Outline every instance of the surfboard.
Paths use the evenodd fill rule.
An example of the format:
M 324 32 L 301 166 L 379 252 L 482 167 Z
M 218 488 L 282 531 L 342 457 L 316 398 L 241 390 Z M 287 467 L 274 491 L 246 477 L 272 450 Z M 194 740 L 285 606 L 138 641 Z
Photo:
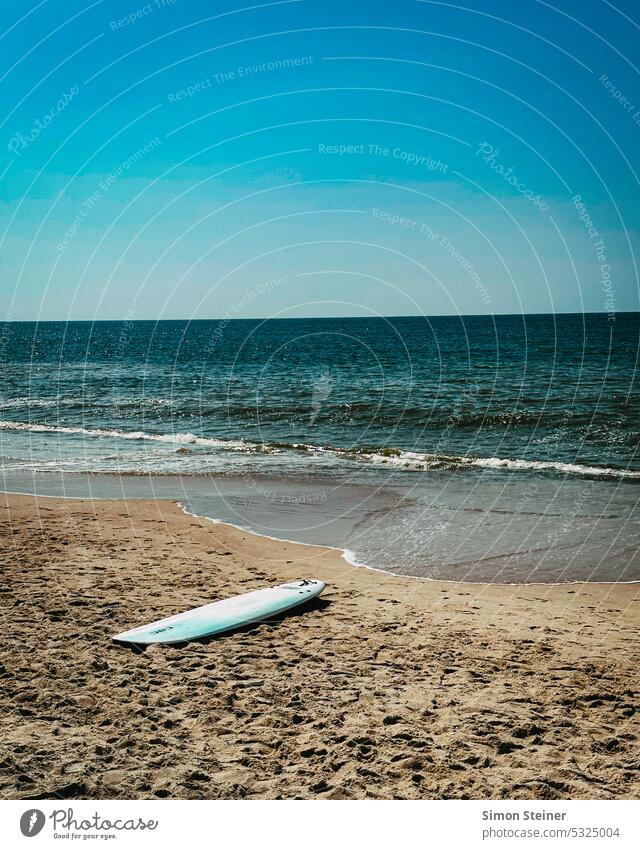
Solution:
M 169 644 L 187 641 L 225 632 L 244 625 L 261 621 L 299 606 L 320 595 L 326 586 L 324 582 L 317 580 L 301 580 L 250 592 L 215 602 L 120 633 L 113 637 L 114 641 L 138 644 L 164 643 Z

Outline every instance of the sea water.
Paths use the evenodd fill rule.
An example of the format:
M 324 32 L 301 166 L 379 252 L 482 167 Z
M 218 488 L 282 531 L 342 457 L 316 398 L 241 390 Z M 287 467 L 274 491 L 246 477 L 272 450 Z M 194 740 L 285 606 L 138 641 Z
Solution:
M 351 561 L 385 570 L 432 578 L 497 581 L 638 580 L 640 575 L 638 504 L 640 478 L 637 364 L 640 348 L 640 315 L 573 315 L 188 321 L 6 323 L 0 327 L 0 455 L 5 489 L 98 497 L 178 497 L 188 510 L 275 537 L 347 548 Z

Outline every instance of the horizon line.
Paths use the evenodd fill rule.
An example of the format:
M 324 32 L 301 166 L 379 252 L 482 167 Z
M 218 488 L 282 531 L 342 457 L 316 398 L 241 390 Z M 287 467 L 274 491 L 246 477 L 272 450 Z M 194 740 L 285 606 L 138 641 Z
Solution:
M 228 316 L 207 318 L 131 318 L 95 319 L 1 319 L 0 324 L 8 324 L 27 323 L 31 324 L 114 323 L 129 322 L 134 323 L 153 322 L 157 323 L 168 322 L 247 321 L 354 320 L 383 319 L 387 320 L 413 318 L 419 319 L 450 318 L 490 318 L 514 317 L 521 318 L 547 316 L 607 316 L 614 319 L 618 315 L 627 315 L 640 314 L 640 309 L 618 310 L 612 313 L 603 310 L 578 312 L 572 311 L 505 313 L 495 313 L 479 314 L 475 313 L 411 314 L 382 315 L 322 316 L 232 317 Z

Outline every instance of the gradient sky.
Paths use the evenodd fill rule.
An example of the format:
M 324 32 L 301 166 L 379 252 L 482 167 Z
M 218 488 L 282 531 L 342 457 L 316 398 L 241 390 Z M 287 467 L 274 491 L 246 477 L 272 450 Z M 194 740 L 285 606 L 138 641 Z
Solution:
M 298 0 L 277 3 L 110 0 L 6 3 L 0 13 L 1 183 L 0 319 L 112 319 L 550 312 L 637 310 L 639 305 L 637 265 L 640 156 L 639 14 L 636 2 L 466 0 L 459 5 L 408 0 L 381 3 Z

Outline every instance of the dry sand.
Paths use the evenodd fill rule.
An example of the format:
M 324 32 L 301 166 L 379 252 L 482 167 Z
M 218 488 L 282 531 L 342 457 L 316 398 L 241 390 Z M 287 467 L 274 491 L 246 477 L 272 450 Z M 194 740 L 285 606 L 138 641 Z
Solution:
M 76 501 L 1 495 L 0 500 L 2 638 L 0 796 L 4 798 L 637 798 L 640 782 L 637 625 L 640 612 L 640 585 L 558 585 L 492 586 L 411 580 L 348 566 L 336 551 L 277 542 L 185 515 L 177 503 Z M 154 647 L 141 651 L 113 644 L 110 636 L 124 629 L 236 593 L 301 577 L 321 578 L 329 584 L 320 601 L 292 616 L 184 647 Z

